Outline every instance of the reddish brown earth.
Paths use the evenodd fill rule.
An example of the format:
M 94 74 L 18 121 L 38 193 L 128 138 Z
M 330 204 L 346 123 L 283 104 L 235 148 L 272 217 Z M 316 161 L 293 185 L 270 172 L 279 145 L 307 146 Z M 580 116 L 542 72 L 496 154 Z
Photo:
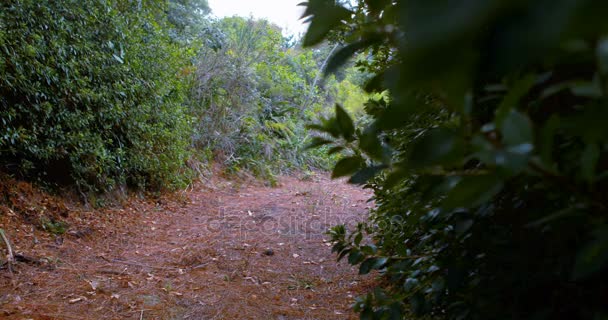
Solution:
M 324 233 L 329 227 L 339 223 L 352 224 L 363 219 L 367 213 L 369 193 L 356 187 L 318 175 L 308 181 L 287 177 L 281 179 L 279 187 L 271 188 L 249 183 L 238 183 L 221 180 L 203 182 L 186 192 L 156 200 L 129 199 L 121 209 L 85 210 L 80 206 L 63 204 L 61 200 L 33 190 L 29 185 L 5 180 L 0 188 L 0 195 L 6 204 L 0 207 L 0 226 L 8 233 L 14 251 L 22 255 L 11 272 L 6 263 L 0 270 L 0 318 L 5 319 L 352 319 L 357 317 L 350 308 L 353 298 L 370 287 L 374 278 L 358 276 L 356 270 L 344 263 L 337 263 Z M 56 235 L 42 229 L 41 216 L 69 222 L 67 233 Z M 0 241 L 1 263 L 5 261 L 6 245 Z

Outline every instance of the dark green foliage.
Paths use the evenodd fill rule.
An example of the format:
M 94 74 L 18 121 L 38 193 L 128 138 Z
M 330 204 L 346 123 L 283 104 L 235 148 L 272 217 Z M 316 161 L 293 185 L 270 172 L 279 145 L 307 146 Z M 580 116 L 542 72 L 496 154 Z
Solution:
M 170 187 L 181 181 L 183 164 L 188 156 L 186 149 L 189 135 L 188 118 L 181 104 L 185 90 L 176 75 L 183 65 L 183 55 L 169 40 L 160 28 L 155 16 L 163 2 L 152 2 L 141 8 L 109 1 L 5 1 L 0 6 L 0 116 L 2 123 L 0 138 L 1 159 L 6 168 L 27 176 L 38 175 L 45 179 L 61 183 L 75 183 L 86 190 L 108 191 L 118 184 L 155 188 Z
M 342 225 L 331 230 L 335 251 L 365 273 L 378 269 L 386 279 L 383 286 L 356 300 L 355 307 L 363 319 L 604 319 L 608 314 L 608 237 L 607 186 L 608 132 L 604 122 L 608 115 L 608 41 L 608 4 L 604 1 L 395 1 L 361 0 L 348 17 L 327 21 L 328 12 L 318 12 L 313 4 L 327 1 L 310 1 L 308 13 L 323 33 L 373 57 L 358 65 L 377 75 L 365 87 L 371 91 L 388 90 L 388 98 L 368 102 L 365 110 L 374 120 L 350 141 L 351 128 L 334 124 L 345 118 L 342 112 L 314 127 L 332 137 L 329 142 L 366 161 L 366 168 L 378 173 L 356 179 L 374 190 L 377 205 L 368 222 L 349 232 Z M 355 165 L 341 163 L 334 170 L 357 177 Z M 339 66 L 344 55 L 341 51 L 333 63 Z M 369 43 L 365 48 L 356 47 L 361 41 Z
M 318 82 L 320 67 L 311 50 L 303 50 L 281 35 L 281 30 L 265 21 L 254 21 L 236 17 L 213 22 L 206 17 L 210 10 L 206 0 L 100 1 L 11 1 L 0 4 L 0 159 L 1 169 L 23 177 L 67 186 L 76 185 L 81 193 L 123 190 L 127 187 L 156 190 L 176 187 L 188 181 L 193 174 L 188 165 L 200 160 L 219 160 L 235 171 L 245 169 L 272 180 L 274 174 L 295 169 L 326 168 L 330 157 L 317 150 L 304 153 L 305 146 L 313 139 L 303 124 L 324 114 L 334 101 L 347 103 L 351 107 L 363 98 L 348 79 L 323 83 Z M 192 150 L 198 158 L 191 162 Z

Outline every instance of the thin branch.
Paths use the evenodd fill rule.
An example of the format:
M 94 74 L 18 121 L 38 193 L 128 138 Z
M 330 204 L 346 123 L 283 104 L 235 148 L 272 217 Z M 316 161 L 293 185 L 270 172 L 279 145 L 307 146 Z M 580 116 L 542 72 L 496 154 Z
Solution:
M 12 248 L 10 244 L 10 242 L 4 230 L 0 228 L 0 236 L 4 242 L 7 248 L 8 252 L 7 257 L 8 261 L 7 262 L 10 273 L 13 273 L 13 269 L 12 267 L 15 262 L 15 260 Z

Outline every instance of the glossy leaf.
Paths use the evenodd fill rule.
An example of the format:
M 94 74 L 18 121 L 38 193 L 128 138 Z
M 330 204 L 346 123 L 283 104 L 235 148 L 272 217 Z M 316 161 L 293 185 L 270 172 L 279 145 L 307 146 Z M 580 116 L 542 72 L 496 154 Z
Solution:
M 335 166 L 332 173 L 332 178 L 337 178 L 349 175 L 355 172 L 364 165 L 364 159 L 359 156 L 350 156 L 352 157 L 347 157 L 340 160 Z
M 378 269 L 379 269 L 385 265 L 388 260 L 389 259 L 385 257 L 381 257 L 379 258 L 374 257 L 372 258 L 368 258 L 363 261 L 360 266 L 359 270 L 359 274 L 364 275 L 362 274 L 367 274 L 373 270 Z
M 310 24 L 303 40 L 303 46 L 312 46 L 321 42 L 328 33 L 336 27 L 341 24 L 342 21 L 350 17 L 351 12 L 343 7 L 335 4 L 335 1 L 321 0 L 310 0 L 306 3 L 302 3 L 301 5 L 306 5 L 306 10 L 302 18 L 312 17 Z
M 414 168 L 427 167 L 438 165 L 446 165 L 455 164 L 461 161 L 464 155 L 464 141 L 456 131 L 444 128 L 438 128 L 431 130 L 415 143 L 412 149 L 409 161 L 409 165 Z
M 380 165 L 378 166 L 372 166 L 366 167 L 358 171 L 349 179 L 349 183 L 358 184 L 364 184 L 374 177 L 375 176 L 384 169 L 387 167 L 384 165 Z
M 465 207 L 470 208 L 478 206 L 488 201 L 501 190 L 503 186 L 503 182 L 499 177 L 492 175 L 484 175 L 480 176 L 464 176 L 449 193 L 442 203 L 442 206 L 447 209 L 451 209 L 461 207 Z
M 324 72 L 326 75 L 334 73 L 341 67 L 345 64 L 359 51 L 371 45 L 373 42 L 369 40 L 364 40 L 352 43 L 351 43 L 341 48 L 330 57 L 325 68 Z
M 354 133 L 355 131 L 353 121 L 346 111 L 340 105 L 336 104 L 335 109 L 336 117 L 336 121 L 338 125 L 341 135 L 348 141 L 353 141 L 354 137 Z
M 505 143 L 510 146 L 514 146 L 524 144 L 533 144 L 533 140 L 534 138 L 533 134 L 532 125 L 528 117 L 515 110 L 511 110 L 509 114 L 505 118 L 502 124 L 501 132 Z

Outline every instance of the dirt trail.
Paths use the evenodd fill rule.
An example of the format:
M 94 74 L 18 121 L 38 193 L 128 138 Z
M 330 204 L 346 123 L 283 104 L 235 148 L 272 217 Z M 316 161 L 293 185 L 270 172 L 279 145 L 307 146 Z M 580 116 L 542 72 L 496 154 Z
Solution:
M 372 278 L 358 276 L 355 270 L 344 263 L 337 264 L 325 234 L 327 228 L 338 223 L 355 223 L 366 215 L 370 194 L 356 187 L 316 175 L 310 182 L 288 177 L 280 179 L 281 187 L 273 188 L 250 185 L 238 186 L 230 182 L 222 181 L 200 186 L 184 194 L 181 201 L 160 200 L 156 203 L 136 201 L 126 209 L 107 210 L 103 212 L 83 212 L 73 219 L 69 231 L 61 236 L 53 236 L 25 224 L 15 226 L 18 217 L 5 217 L 0 222 L 13 236 L 13 247 L 31 261 L 18 262 L 12 275 L 5 269 L 0 269 L 0 318 L 13 319 L 350 319 L 356 317 L 350 309 L 352 297 L 358 295 L 370 285 Z

